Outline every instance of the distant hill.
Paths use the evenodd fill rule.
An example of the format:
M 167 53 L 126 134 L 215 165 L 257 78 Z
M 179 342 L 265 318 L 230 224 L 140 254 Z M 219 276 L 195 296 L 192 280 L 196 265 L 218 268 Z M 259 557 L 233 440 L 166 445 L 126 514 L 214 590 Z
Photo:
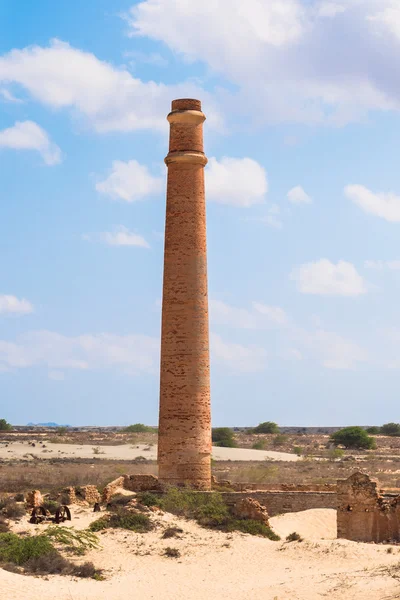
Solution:
M 32 426 L 49 427 L 70 427 L 70 425 L 60 425 L 56 423 L 52 422 L 44 423 L 34 423 L 30 422 L 26 425 L 28 426 Z

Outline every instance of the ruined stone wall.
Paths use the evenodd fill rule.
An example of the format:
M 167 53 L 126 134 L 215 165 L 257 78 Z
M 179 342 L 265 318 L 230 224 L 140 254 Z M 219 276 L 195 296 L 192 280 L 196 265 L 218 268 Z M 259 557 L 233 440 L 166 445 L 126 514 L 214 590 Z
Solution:
M 269 516 L 318 508 L 331 508 L 336 509 L 337 505 L 337 494 L 332 491 L 325 492 L 317 491 L 251 491 L 251 493 L 247 492 L 222 492 L 223 499 L 228 505 L 233 506 L 237 504 L 241 498 L 251 497 L 267 508 Z
M 336 492 L 337 488 L 337 484 L 291 484 L 285 483 L 281 484 L 277 483 L 262 484 L 256 483 L 230 483 L 230 486 L 236 491 L 256 490 L 259 491 L 281 491 L 304 492 Z
M 161 485 L 158 479 L 155 475 L 150 474 L 146 474 L 142 475 L 138 474 L 136 475 L 124 476 L 124 480 L 123 487 L 127 490 L 135 492 L 154 491 L 161 490 Z
M 105 486 L 102 496 L 102 502 L 104 503 L 108 503 L 111 497 L 115 494 L 117 489 L 119 488 L 123 488 L 124 486 L 125 478 L 128 476 L 124 475 L 114 480 Z
M 400 541 L 400 495 L 380 493 L 378 481 L 371 479 L 367 474 L 355 473 L 346 480 L 339 480 L 337 484 L 337 537 L 357 541 L 371 542 Z

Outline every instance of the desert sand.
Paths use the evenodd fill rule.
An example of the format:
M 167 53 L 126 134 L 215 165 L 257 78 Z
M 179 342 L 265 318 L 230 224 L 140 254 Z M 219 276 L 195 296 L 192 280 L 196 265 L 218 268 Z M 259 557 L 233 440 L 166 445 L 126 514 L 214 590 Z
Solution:
M 17 459 L 33 460 L 33 457 L 48 458 L 92 458 L 96 456 L 103 459 L 120 460 L 131 460 L 141 456 L 149 460 L 157 460 L 157 445 L 139 444 L 135 445 L 129 444 L 109 446 L 99 446 L 67 444 L 45 442 L 45 448 L 42 447 L 42 442 L 37 443 L 35 447 L 31 446 L 28 442 L 9 442 L 0 444 L 0 459 L 6 460 Z M 296 461 L 300 459 L 297 455 L 283 452 L 247 449 L 243 448 L 227 448 L 213 447 L 212 456 L 214 460 L 251 461 L 275 460 L 280 461 Z
M 229 534 L 202 529 L 195 523 L 166 514 L 153 516 L 158 526 L 152 533 L 140 534 L 122 530 L 110 530 L 100 535 L 101 549 L 89 551 L 84 560 L 92 560 L 97 567 L 105 569 L 107 581 L 81 580 L 58 576 L 42 578 L 23 576 L 0 570 L 0 596 L 2 600 L 55 600 L 121 600 L 128 597 L 137 600 L 204 600 L 208 598 L 225 598 L 231 600 L 315 600 L 325 597 L 336 600 L 388 600 L 400 597 L 398 581 L 393 577 L 399 570 L 400 549 L 394 545 L 391 555 L 387 551 L 388 546 L 357 543 L 345 540 L 335 540 L 336 514 L 334 510 L 320 509 L 273 517 L 270 524 L 283 538 L 278 542 L 239 533 Z M 88 510 L 76 507 L 73 513 L 73 527 L 84 528 L 97 516 Z M 161 539 L 162 531 L 171 524 L 181 527 L 184 532 L 179 539 Z M 177 559 L 161 555 L 167 546 L 178 548 L 182 556 Z M 286 542 L 283 537 L 295 530 L 305 538 L 303 542 Z M 13 530 L 39 529 L 44 526 L 31 526 L 24 521 Z

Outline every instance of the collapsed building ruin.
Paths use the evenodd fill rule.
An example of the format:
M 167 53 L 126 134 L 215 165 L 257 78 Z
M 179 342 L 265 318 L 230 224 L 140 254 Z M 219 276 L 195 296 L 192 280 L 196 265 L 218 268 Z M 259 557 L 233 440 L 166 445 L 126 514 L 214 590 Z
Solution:
M 347 479 L 337 481 L 337 537 L 356 541 L 380 543 L 385 542 L 400 542 L 400 496 L 399 491 L 391 492 L 380 490 L 378 481 L 361 472 L 356 472 Z

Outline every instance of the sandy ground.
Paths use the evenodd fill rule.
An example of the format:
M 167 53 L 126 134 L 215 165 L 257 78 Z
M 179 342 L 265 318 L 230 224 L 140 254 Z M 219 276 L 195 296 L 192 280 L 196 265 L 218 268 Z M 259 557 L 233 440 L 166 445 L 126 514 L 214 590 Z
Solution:
M 45 443 L 43 448 L 43 442 L 36 443 L 35 448 L 27 442 L 2 442 L 0 446 L 0 459 L 7 460 L 16 459 L 33 460 L 33 457 L 48 458 L 92 458 L 96 457 L 104 459 L 123 460 L 132 460 L 140 456 L 144 457 L 149 460 L 157 460 L 157 445 L 150 446 L 142 444 L 135 445 L 101 446 L 65 444 L 59 444 Z M 297 455 L 281 452 L 235 448 L 225 448 L 213 447 L 212 457 L 216 460 L 249 461 L 262 461 L 266 459 L 272 460 L 293 461 L 300 460 Z
M 167 514 L 155 517 L 158 526 L 154 532 L 141 535 L 120 530 L 109 531 L 99 536 L 102 548 L 90 551 L 83 560 L 92 560 L 97 567 L 105 569 L 107 580 L 102 582 L 55 576 L 44 578 L 19 575 L 0 570 L 0 596 L 2 600 L 55 600 L 121 600 L 127 598 L 138 600 L 204 600 L 210 598 L 226 598 L 230 600 L 313 600 L 324 598 L 335 600 L 393 600 L 400 597 L 399 581 L 393 577 L 399 570 L 400 549 L 394 546 L 392 555 L 387 552 L 388 547 L 333 539 L 335 534 L 335 511 L 328 509 L 318 509 L 271 518 L 271 525 L 283 537 L 294 530 L 304 536 L 304 542 L 273 542 L 266 539 L 237 533 L 229 534 L 201 529 L 195 523 L 177 518 Z M 76 508 L 73 514 L 73 526 L 84 529 L 97 516 L 85 509 Z M 180 526 L 184 532 L 179 539 L 161 539 L 162 531 L 171 523 Z M 167 546 L 180 549 L 181 557 L 177 559 L 164 557 L 163 552 Z M 35 527 L 26 523 L 18 525 L 19 531 Z

